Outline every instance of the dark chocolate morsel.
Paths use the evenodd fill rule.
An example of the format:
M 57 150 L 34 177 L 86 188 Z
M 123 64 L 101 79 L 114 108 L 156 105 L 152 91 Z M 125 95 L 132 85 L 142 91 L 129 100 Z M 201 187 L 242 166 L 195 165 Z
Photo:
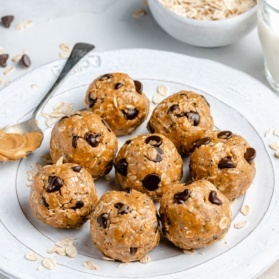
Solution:
M 218 133 L 217 136 L 219 139 L 228 139 L 232 137 L 233 135 L 234 134 L 230 131 L 222 131 Z
M 49 184 L 46 190 L 46 192 L 50 193 L 53 192 L 60 190 L 60 189 L 63 185 L 63 182 L 59 177 L 55 176 L 49 176 L 48 181 Z
M 116 170 L 116 172 L 122 175 L 123 176 L 127 176 L 127 172 L 128 164 L 125 158 L 120 159 L 118 162 L 116 162 L 114 166 Z
M 169 114 L 173 113 L 174 111 L 179 109 L 179 105 L 178 104 L 174 104 L 170 106 L 167 112 Z
M 205 137 L 205 138 L 200 139 L 195 142 L 194 145 L 197 149 L 198 148 L 203 145 L 205 145 L 211 142 L 211 139 L 209 137 Z
M 217 192 L 215 191 L 211 191 L 209 195 L 209 200 L 212 204 L 221 205 L 222 205 L 222 201 L 217 197 Z
M 190 191 L 187 189 L 186 189 L 182 192 L 177 193 L 174 195 L 174 199 L 175 203 L 182 204 L 190 197 Z
M 231 161 L 231 157 L 228 156 L 228 157 L 223 158 L 219 161 L 218 166 L 219 169 L 230 168 L 234 168 L 236 167 L 232 160 Z
M 8 16 L 3 16 L 1 19 L 1 20 L 3 24 L 6 28 L 9 28 L 14 19 L 14 16 L 12 15 L 6 15 Z
M 147 125 L 147 129 L 150 133 L 154 133 L 155 131 L 153 127 L 151 126 L 150 121 L 149 121 Z
M 102 81 L 110 79 L 114 76 L 110 74 L 106 74 L 102 76 L 101 76 L 99 80 Z
M 118 203 L 117 203 L 113 206 L 117 209 L 117 213 L 118 215 L 122 215 L 130 213 L 130 211 L 129 206 L 124 205 L 124 204 L 120 202 Z
M 79 173 L 81 171 L 82 167 L 80 166 L 75 166 L 71 168 L 74 170 L 72 171 Z
M 252 163 L 256 156 L 256 150 L 253 148 L 249 147 L 248 149 L 247 147 L 245 154 L 244 152 L 244 157 L 246 161 L 250 164 Z
M 145 188 L 150 191 L 153 191 L 158 189 L 159 188 L 159 184 L 161 181 L 160 177 L 157 174 L 153 173 L 154 174 L 149 174 L 146 176 L 145 177 L 142 182 L 144 188 Z
M 89 108 L 92 108 L 95 104 L 97 102 L 97 98 L 92 98 L 89 93 L 88 98 L 88 102 Z
M 74 209 L 79 209 L 83 207 L 84 205 L 83 201 L 82 200 L 78 200 L 80 201 L 77 201 L 75 206 L 71 208 Z
M 107 225 L 109 217 L 109 215 L 107 213 L 103 213 L 97 217 L 97 223 L 102 227 L 105 229 L 106 229 L 108 224 Z
M 44 206 L 48 208 L 49 207 L 48 203 L 47 203 L 45 198 L 43 197 L 42 196 L 42 201 Z
M 142 83 L 140 81 L 134 80 L 134 82 L 136 90 L 138 93 L 142 93 L 143 87 Z
M 9 54 L 0 54 L 0 66 L 2 67 L 6 67 L 7 65 L 7 61 L 9 57 Z
M 116 83 L 114 87 L 115 91 L 116 90 L 122 87 L 123 85 L 123 83 Z
M 145 143 L 148 144 L 149 144 L 155 147 L 159 147 L 162 143 L 162 141 L 161 137 L 154 135 L 150 136 L 149 136 L 145 139 Z
M 132 142 L 130 139 L 126 141 L 125 144 L 128 145 Z
M 80 137 L 75 135 L 73 136 L 72 137 L 72 145 L 75 149 L 77 146 L 77 141 L 79 138 Z
M 131 255 L 135 255 L 137 251 L 137 247 L 130 247 L 130 253 Z
M 139 112 L 140 111 L 136 108 L 132 108 L 130 109 L 122 110 L 122 112 L 126 118 L 126 119 L 131 120 L 135 119 L 137 116 Z
M 20 62 L 23 66 L 27 68 L 31 66 L 31 61 L 29 56 L 25 54 L 23 54 L 20 60 Z
M 96 134 L 86 133 L 84 137 L 86 141 L 87 141 L 89 145 L 93 147 L 97 147 L 99 143 L 99 141 L 97 139 L 98 136 L 99 138 L 100 134 Z
M 193 111 L 189 111 L 191 112 L 187 112 L 183 114 L 186 116 L 193 126 L 197 126 L 200 122 L 200 117 L 198 113 Z

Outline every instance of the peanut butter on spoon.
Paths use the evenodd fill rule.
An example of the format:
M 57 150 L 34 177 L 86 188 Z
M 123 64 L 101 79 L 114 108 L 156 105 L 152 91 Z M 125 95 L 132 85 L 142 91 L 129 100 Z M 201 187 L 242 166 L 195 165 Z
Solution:
M 4 161 L 5 162 L 10 160 L 13 161 L 17 160 L 21 158 L 25 158 L 27 154 L 37 149 L 40 145 L 43 137 L 41 133 L 39 132 L 34 132 L 22 134 L 12 133 L 7 133 L 0 129 L 0 161 Z

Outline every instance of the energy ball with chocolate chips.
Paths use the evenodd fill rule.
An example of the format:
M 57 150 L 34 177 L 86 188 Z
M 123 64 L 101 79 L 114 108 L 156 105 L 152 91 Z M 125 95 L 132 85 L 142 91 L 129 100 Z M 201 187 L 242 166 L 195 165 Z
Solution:
M 172 142 L 164 136 L 159 134 L 148 134 L 146 135 L 140 135 L 126 142 L 119 151 L 115 160 L 115 164 L 116 176 L 120 184 L 124 188 L 132 188 L 149 195 L 152 199 L 156 200 L 160 198 L 165 190 L 167 190 L 173 183 L 177 182 L 181 179 L 183 170 L 183 164 L 182 159 Z
M 35 216 L 41 221 L 53 227 L 60 228 L 78 228 L 89 219 L 90 214 L 97 204 L 98 199 L 94 184 L 93 178 L 91 176 L 86 170 L 77 164 L 67 163 L 58 166 L 56 165 L 47 165 L 38 171 L 34 178 L 30 194 L 30 205 Z
M 190 158 L 190 170 L 193 180 L 205 179 L 212 183 L 230 200 L 234 199 L 245 193 L 245 192 L 251 184 L 254 178 L 256 172 L 254 160 L 256 153 L 255 149 L 251 147 L 244 138 L 239 135 L 235 134 L 230 131 L 216 131 L 209 133 L 202 139 L 195 143 L 196 148 Z
M 133 79 L 124 73 L 112 73 L 100 76 L 91 83 L 86 93 L 85 102 L 88 108 L 102 117 L 109 125 L 114 133 L 118 136 L 129 134 L 135 130 L 146 118 L 149 112 L 149 101 L 143 91 L 143 87 L 141 82 Z
M 91 218 L 90 226 L 92 239 L 97 248 L 106 256 L 112 259 L 124 262 L 130 262 L 140 260 L 150 251 L 158 245 L 160 237 L 159 226 L 156 208 L 152 200 L 146 195 L 135 190 L 132 190 L 128 192 L 113 191 L 107 192 L 101 197 Z
M 209 104 L 203 96 L 190 91 L 181 91 L 165 99 L 154 109 L 151 117 L 146 128 L 152 133 L 154 132 L 163 134 L 172 141 L 181 155 L 186 155 L 192 151 L 194 142 L 203 137 L 206 131 L 213 130 L 213 120 L 210 111 Z
M 52 131 L 50 142 L 50 154 L 53 162 L 56 162 L 62 155 L 64 158 L 64 162 L 69 162 L 76 163 L 87 169 L 94 179 L 100 178 L 108 173 L 111 169 L 113 165 L 113 161 L 117 150 L 117 141 L 116 137 L 107 124 L 107 123 L 96 114 L 89 111 L 79 111 L 68 117 L 64 117 L 57 122 Z
M 229 200 L 212 184 L 205 180 L 200 180 L 187 185 L 185 184 L 176 184 L 163 195 L 160 204 L 160 212 L 163 234 L 176 246 L 184 250 L 196 249 L 208 246 L 223 238 L 229 229 L 232 220 Z

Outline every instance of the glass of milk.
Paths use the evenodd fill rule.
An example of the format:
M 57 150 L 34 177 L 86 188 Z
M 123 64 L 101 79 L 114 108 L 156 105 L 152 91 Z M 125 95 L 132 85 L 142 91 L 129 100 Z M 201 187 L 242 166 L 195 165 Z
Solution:
M 258 32 L 262 47 L 264 56 L 265 64 L 265 74 L 268 81 L 271 86 L 275 91 L 279 93 L 279 0 L 258 0 Z

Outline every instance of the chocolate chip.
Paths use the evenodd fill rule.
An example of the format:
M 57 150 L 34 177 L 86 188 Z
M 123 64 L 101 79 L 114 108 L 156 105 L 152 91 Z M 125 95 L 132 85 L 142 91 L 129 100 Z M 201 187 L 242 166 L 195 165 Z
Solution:
M 122 87 L 123 85 L 123 83 L 116 83 L 114 89 L 116 90 Z
M 113 78 L 113 75 L 109 74 L 104 74 L 106 75 L 101 76 L 99 80 L 102 81 L 107 80 Z
M 105 229 L 106 229 L 108 224 L 106 223 L 108 223 L 109 215 L 106 213 L 102 213 L 102 214 L 98 216 L 97 221 L 98 224 Z
M 154 133 L 155 131 L 153 127 L 151 126 L 150 121 L 149 121 L 147 125 L 147 129 L 150 133 Z
M 233 135 L 234 134 L 230 131 L 222 131 L 218 133 L 217 136 L 219 139 L 228 139 L 232 137 Z
M 45 198 L 43 197 L 42 196 L 42 201 L 44 206 L 48 208 L 49 207 L 48 203 L 47 203 Z
M 122 159 L 121 159 L 117 162 L 116 162 L 114 166 L 117 172 L 123 176 L 127 176 L 127 172 L 128 164 L 125 158 L 124 158 Z
M 209 195 L 209 200 L 212 204 L 221 205 L 222 205 L 222 201 L 217 197 L 217 192 L 215 191 L 211 191 Z
M 117 203 L 113 206 L 117 209 L 117 213 L 118 215 L 122 215 L 130 213 L 130 211 L 129 206 L 124 205 L 124 204 L 120 202 L 118 203 Z
M 205 138 L 200 139 L 195 142 L 194 145 L 197 149 L 198 148 L 203 145 L 205 145 L 211 142 L 211 139 L 209 137 L 205 137 Z
M 191 125 L 196 126 L 200 123 L 200 117 L 198 113 L 193 111 L 189 111 L 191 112 L 187 112 L 184 114 L 188 119 L 191 123 Z
M 205 101 L 208 106 L 209 108 L 210 106 L 210 105 L 206 98 L 202 95 L 201 96 Z
M 252 163 L 256 156 L 256 150 L 253 148 L 249 147 L 248 149 L 247 147 L 245 154 L 244 152 L 244 157 L 246 161 L 250 164 Z
M 132 120 L 136 118 L 139 112 L 140 111 L 136 108 L 132 108 L 130 109 L 122 110 L 123 113 L 128 120 Z
M 72 137 L 72 145 L 75 149 L 77 146 L 77 141 L 79 138 L 80 137 L 75 135 L 73 136 Z
M 76 210 L 74 209 L 79 209 L 83 207 L 84 205 L 83 201 L 82 200 L 78 200 L 80 201 L 77 201 L 75 206 L 71 208 L 73 209 Z
M 99 140 L 97 139 L 100 135 L 101 134 L 96 134 L 86 133 L 84 137 L 84 138 L 88 143 L 89 145 L 93 147 L 97 147 L 99 144 Z
M 49 176 L 48 181 L 49 184 L 46 190 L 46 192 L 50 193 L 53 192 L 60 190 L 60 189 L 63 185 L 63 182 L 59 177 L 55 176 Z
M 131 255 L 135 255 L 137 251 L 138 248 L 136 247 L 130 247 L 130 253 Z
M 140 93 L 142 93 L 143 87 L 142 83 L 140 81 L 134 80 L 134 84 L 137 92 Z
M 111 129 L 107 123 L 107 122 L 102 119 L 102 122 L 106 127 L 109 132 L 111 132 Z
M 0 57 L 0 66 L 2 67 L 6 67 L 7 65 L 7 61 L 9 57 L 9 55 L 7 54 L 1 54 Z
M 161 181 L 160 177 L 156 174 L 149 174 L 143 179 L 142 183 L 144 188 L 145 188 L 150 191 L 153 191 L 159 188 L 159 184 Z
M 222 158 L 218 164 L 218 168 L 220 169 L 229 168 L 234 168 L 236 167 L 234 163 L 232 162 L 231 157 L 227 156 L 229 157 Z
M 27 68 L 31 66 L 31 61 L 29 56 L 25 54 L 23 54 L 20 60 L 20 62 L 23 66 Z
M 177 104 L 172 104 L 174 105 L 170 106 L 167 112 L 169 114 L 173 113 L 174 111 L 179 109 L 179 105 Z
M 148 136 L 145 141 L 146 144 L 149 144 L 153 146 L 158 147 L 162 144 L 162 140 L 161 137 L 154 135 L 150 136 Z
M 92 108 L 95 104 L 97 102 L 97 98 L 92 98 L 89 93 L 88 98 L 88 102 L 89 108 Z
M 10 15 L 6 16 L 3 16 L 1 19 L 1 20 L 3 24 L 6 28 L 9 28 L 14 19 L 14 16 Z
M 129 145 L 132 141 L 131 140 L 127 140 L 124 144 Z
M 75 166 L 71 169 L 73 169 L 73 171 L 79 173 L 81 171 L 82 167 L 80 166 Z
M 190 197 L 190 191 L 187 189 L 186 189 L 182 192 L 177 193 L 174 195 L 174 199 L 175 203 L 182 204 Z

